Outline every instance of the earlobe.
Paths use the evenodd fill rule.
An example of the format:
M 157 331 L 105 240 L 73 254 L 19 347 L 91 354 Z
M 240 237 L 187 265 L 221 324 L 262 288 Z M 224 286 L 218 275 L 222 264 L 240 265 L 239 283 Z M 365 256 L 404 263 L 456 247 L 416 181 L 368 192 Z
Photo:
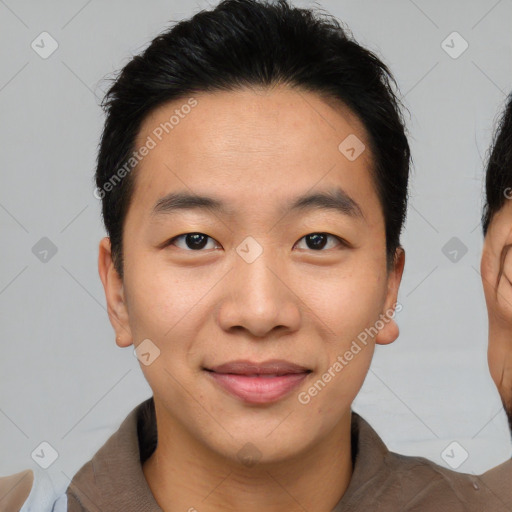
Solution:
M 125 299 L 123 282 L 113 263 L 110 240 L 107 236 L 100 241 L 99 247 L 98 262 L 98 270 L 104 289 L 107 305 L 107 310 L 110 321 L 116 333 L 116 344 L 121 347 L 127 347 L 131 345 L 133 341 L 129 324 L 129 317 Z
M 385 321 L 386 322 L 384 328 L 380 329 L 375 338 L 375 344 L 385 345 L 394 342 L 398 338 L 399 334 L 399 328 L 397 324 L 394 319 L 388 317 Z
M 378 322 L 380 328 L 375 338 L 375 343 L 383 345 L 391 343 L 397 339 L 399 335 L 399 328 L 394 318 L 396 312 L 401 310 L 401 306 L 398 302 L 398 292 L 405 264 L 405 252 L 402 247 L 398 247 L 395 253 L 394 265 L 388 277 L 388 286 L 384 310 Z

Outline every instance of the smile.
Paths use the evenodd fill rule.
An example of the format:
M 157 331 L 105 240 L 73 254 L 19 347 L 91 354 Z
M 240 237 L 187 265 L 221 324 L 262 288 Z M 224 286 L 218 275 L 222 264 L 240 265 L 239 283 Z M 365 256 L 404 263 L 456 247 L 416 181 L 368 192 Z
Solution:
M 282 375 L 272 374 L 258 374 L 246 375 L 227 373 L 218 373 L 207 369 L 207 373 L 215 384 L 225 391 L 247 403 L 262 404 L 275 402 L 283 398 L 302 383 L 311 372 L 309 370 L 297 373 L 290 373 Z

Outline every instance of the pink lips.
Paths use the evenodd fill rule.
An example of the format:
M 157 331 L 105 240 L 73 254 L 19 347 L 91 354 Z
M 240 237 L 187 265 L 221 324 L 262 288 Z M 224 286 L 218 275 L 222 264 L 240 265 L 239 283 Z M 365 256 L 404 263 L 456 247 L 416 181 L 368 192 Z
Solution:
M 249 403 L 260 404 L 274 402 L 282 398 L 301 383 L 312 370 L 284 360 L 272 360 L 261 363 L 256 363 L 249 361 L 238 360 L 209 368 L 205 368 L 216 383 L 233 395 Z

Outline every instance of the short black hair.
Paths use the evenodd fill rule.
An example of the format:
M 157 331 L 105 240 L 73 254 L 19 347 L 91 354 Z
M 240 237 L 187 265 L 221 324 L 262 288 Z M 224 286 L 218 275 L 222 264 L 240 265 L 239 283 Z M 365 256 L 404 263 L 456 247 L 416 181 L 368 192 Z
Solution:
M 486 235 L 489 225 L 493 217 L 503 206 L 506 199 L 512 199 L 512 92 L 508 97 L 506 106 L 500 116 L 490 149 L 486 167 L 485 186 L 485 202 L 482 215 L 482 221 L 483 235 Z
M 95 195 L 102 198 L 102 217 L 111 242 L 114 265 L 119 274 L 123 276 L 122 236 L 124 223 L 134 188 L 134 173 L 125 167 L 135 149 L 134 144 L 142 122 L 153 110 L 167 102 L 202 92 L 232 91 L 246 87 L 271 87 L 279 83 L 303 91 L 316 93 L 326 99 L 341 102 L 357 116 L 367 131 L 373 164 L 371 171 L 385 219 L 387 270 L 393 265 L 407 211 L 410 150 L 395 80 L 387 67 L 375 54 L 359 45 L 337 19 L 324 12 L 294 7 L 286 1 L 222 0 L 213 10 L 203 10 L 188 19 L 177 22 L 173 27 L 157 36 L 141 54 L 135 56 L 123 67 L 101 102 L 106 115 L 97 158 Z M 118 170 L 125 169 L 120 180 Z

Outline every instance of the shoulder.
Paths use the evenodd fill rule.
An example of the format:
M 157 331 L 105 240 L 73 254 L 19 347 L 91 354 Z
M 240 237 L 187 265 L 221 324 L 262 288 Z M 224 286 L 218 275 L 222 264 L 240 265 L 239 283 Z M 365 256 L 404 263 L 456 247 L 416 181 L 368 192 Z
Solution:
M 508 512 L 512 511 L 512 459 L 480 475 L 457 472 L 444 467 L 424 457 L 402 455 L 389 450 L 373 428 L 358 414 L 354 412 L 352 422 L 352 447 L 355 458 L 354 470 L 344 505 L 353 506 L 355 510 L 363 510 L 362 504 L 375 511 L 385 511 L 399 509 L 403 512 L 407 511 L 436 512 L 446 511 L 453 512 L 462 512 L 488 510 Z
M 386 475 L 393 474 L 391 489 L 396 493 L 400 494 L 401 502 L 410 506 L 405 510 L 430 510 L 429 506 L 445 507 L 450 504 L 446 510 L 477 510 L 490 509 L 498 511 L 512 511 L 512 459 L 480 475 L 459 472 L 448 469 L 422 457 L 406 456 L 392 452 L 388 452 L 385 458 Z
M 50 478 L 44 471 L 36 469 L 26 469 L 17 473 L 0 477 L 0 498 L 1 510 L 17 511 L 22 512 L 66 512 L 67 508 L 67 499 L 65 493 L 56 490 Z
M 17 473 L 0 477 L 0 502 L 4 510 L 20 510 L 24 503 L 26 502 L 33 487 L 34 481 L 34 475 L 32 470 L 27 469 Z

